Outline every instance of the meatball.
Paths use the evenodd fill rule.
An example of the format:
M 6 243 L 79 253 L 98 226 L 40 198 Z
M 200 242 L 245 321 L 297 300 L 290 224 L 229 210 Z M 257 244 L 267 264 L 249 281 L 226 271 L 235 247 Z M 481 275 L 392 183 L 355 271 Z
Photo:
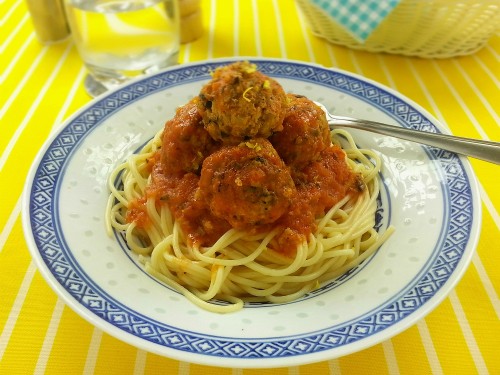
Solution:
M 198 106 L 205 128 L 215 140 L 230 144 L 237 144 L 242 141 L 257 137 L 268 138 L 273 132 L 281 130 L 287 104 L 285 92 L 279 83 L 258 71 L 255 65 L 248 62 L 237 62 L 230 65 L 218 68 L 213 74 L 213 79 L 202 88 L 199 95 L 200 99 Z
M 233 228 L 250 230 L 256 226 L 273 223 L 285 213 L 289 206 L 292 199 L 296 193 L 295 185 L 285 165 L 267 139 L 259 138 L 246 142 L 234 146 L 225 146 L 205 159 L 202 169 L 199 187 L 199 193 L 203 198 L 213 214 L 228 221 Z
M 283 131 L 274 134 L 269 138 L 272 144 L 286 164 L 294 167 L 301 168 L 310 162 L 318 160 L 322 151 L 331 144 L 329 125 L 328 125 L 325 114 L 322 109 L 309 99 L 303 96 L 288 94 L 287 97 L 289 104 L 283 123 Z
M 298 201 L 306 201 L 309 208 L 314 215 L 323 215 L 330 208 L 347 195 L 356 196 L 364 190 L 365 186 L 361 175 L 353 171 L 346 161 L 346 155 L 340 146 L 332 145 L 321 152 L 321 158 L 317 161 L 309 163 L 306 167 L 301 170 L 293 170 L 293 177 L 297 187 L 298 195 L 301 199 Z
M 165 124 L 162 141 L 161 160 L 164 166 L 164 172 L 171 174 L 186 173 L 188 172 L 199 173 L 204 158 L 209 154 L 217 147 L 216 143 L 204 128 L 201 122 L 201 117 L 197 108 L 197 97 L 183 106 L 178 108 L 174 117 Z

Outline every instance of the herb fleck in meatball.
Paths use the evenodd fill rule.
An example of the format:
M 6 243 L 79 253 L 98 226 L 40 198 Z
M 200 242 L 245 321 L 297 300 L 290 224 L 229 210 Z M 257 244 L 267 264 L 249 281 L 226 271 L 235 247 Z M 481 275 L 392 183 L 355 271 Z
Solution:
M 237 144 L 242 141 L 257 137 L 268 138 L 273 132 L 281 130 L 287 104 L 285 92 L 279 83 L 258 71 L 255 65 L 248 62 L 238 62 L 216 69 L 211 80 L 201 90 L 199 95 L 200 99 L 198 106 L 206 129 L 215 140 L 230 144 Z
M 295 185 L 285 165 L 267 139 L 259 138 L 233 146 L 225 146 L 205 159 L 202 169 L 199 187 L 199 193 L 205 200 L 213 214 L 228 221 L 233 228 L 253 230 L 255 226 L 273 223 L 285 213 L 289 206 L 292 199 L 296 193 Z
M 269 139 L 278 153 L 287 165 L 300 168 L 308 164 L 309 162 L 318 160 L 322 151 L 331 144 L 329 125 L 328 125 L 325 114 L 322 109 L 306 97 L 298 95 L 288 94 L 287 98 L 289 102 L 288 108 L 283 123 L 283 131 L 273 134 Z
M 191 172 L 198 173 L 205 157 L 213 151 L 216 147 L 216 143 L 204 128 L 201 122 L 201 117 L 198 111 L 196 102 L 199 100 L 195 98 L 183 106 L 178 108 L 174 117 L 170 120 L 166 122 L 163 134 L 161 157 L 165 172 L 173 174 Z

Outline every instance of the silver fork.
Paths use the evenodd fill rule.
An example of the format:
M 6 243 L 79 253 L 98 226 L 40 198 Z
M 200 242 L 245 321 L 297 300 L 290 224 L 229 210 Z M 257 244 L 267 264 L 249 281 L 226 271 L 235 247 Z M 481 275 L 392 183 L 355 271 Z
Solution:
M 487 141 L 481 140 L 428 132 L 404 128 L 368 120 L 332 115 L 328 111 L 322 103 L 314 102 L 325 112 L 330 128 L 341 127 L 358 129 L 395 137 L 402 139 L 427 145 L 490 162 L 500 165 L 500 142 Z

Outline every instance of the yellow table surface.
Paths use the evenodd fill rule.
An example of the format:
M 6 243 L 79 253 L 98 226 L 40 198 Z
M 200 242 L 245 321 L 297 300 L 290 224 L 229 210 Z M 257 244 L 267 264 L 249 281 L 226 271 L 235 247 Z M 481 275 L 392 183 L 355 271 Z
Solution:
M 47 47 L 38 42 L 24 0 L 1 0 L 0 5 L 0 327 L 0 374 L 199 374 L 208 375 L 265 373 L 274 374 L 500 374 L 500 166 L 476 160 L 470 160 L 478 179 L 483 212 L 479 243 L 471 264 L 456 287 L 438 307 L 412 327 L 386 341 L 351 355 L 322 362 L 296 367 L 262 370 L 218 368 L 177 361 L 139 350 L 114 338 L 91 325 L 66 306 L 44 280 L 31 259 L 23 234 L 21 220 L 21 197 L 27 174 L 35 155 L 51 132 L 69 116 L 91 100 L 83 88 L 84 68 L 71 40 Z M 312 34 L 293 0 L 202 0 L 205 33 L 200 39 L 181 47 L 180 63 L 228 56 L 259 56 L 302 60 L 357 73 L 391 87 L 424 107 L 456 135 L 500 141 L 500 35 L 493 36 L 485 47 L 473 55 L 441 60 L 431 60 L 357 51 L 329 44 Z

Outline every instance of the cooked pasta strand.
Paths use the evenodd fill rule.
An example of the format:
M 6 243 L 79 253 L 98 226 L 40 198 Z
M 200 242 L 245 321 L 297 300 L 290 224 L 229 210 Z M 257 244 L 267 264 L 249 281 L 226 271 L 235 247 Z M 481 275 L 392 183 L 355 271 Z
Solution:
M 148 217 L 152 224 L 144 230 L 126 221 L 126 213 L 131 201 L 143 196 L 149 179 L 148 160 L 161 146 L 161 131 L 138 154 L 116 167 L 109 179 L 110 196 L 106 210 L 106 224 L 109 234 L 114 230 L 125 233 L 126 241 L 131 251 L 140 255 L 146 271 L 202 308 L 219 313 L 237 311 L 243 307 L 244 301 L 280 303 L 292 301 L 319 287 L 321 283 L 327 282 L 355 267 L 375 252 L 394 230 L 391 226 L 381 235 L 374 229 L 379 191 L 380 158 L 372 151 L 358 149 L 348 131 L 336 130 L 331 133 L 333 142 L 338 144 L 343 143 L 350 167 L 362 175 L 366 188 L 356 199 L 346 196 L 317 221 L 317 230 L 305 242 L 298 246 L 295 256 L 291 258 L 273 250 L 269 247 L 277 233 L 276 229 L 268 233 L 250 234 L 232 229 L 220 237 L 212 247 L 193 247 L 187 241 L 166 205 L 157 204 L 154 199 L 147 199 L 146 206 Z

